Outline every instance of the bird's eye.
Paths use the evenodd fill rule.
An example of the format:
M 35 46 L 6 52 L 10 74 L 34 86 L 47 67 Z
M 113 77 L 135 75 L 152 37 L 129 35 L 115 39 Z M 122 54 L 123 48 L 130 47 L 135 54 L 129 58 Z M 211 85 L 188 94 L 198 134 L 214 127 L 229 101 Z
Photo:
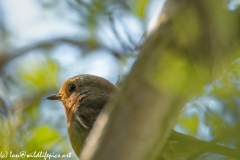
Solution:
M 71 92 L 75 90 L 76 86 L 75 84 L 69 84 L 68 89 L 69 92 Z

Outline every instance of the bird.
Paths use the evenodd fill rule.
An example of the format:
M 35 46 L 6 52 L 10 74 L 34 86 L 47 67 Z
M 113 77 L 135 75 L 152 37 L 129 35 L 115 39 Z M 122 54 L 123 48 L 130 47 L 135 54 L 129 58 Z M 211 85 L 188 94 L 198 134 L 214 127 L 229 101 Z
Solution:
M 105 79 L 97 76 L 84 74 L 83 75 L 79 75 L 71 78 L 66 81 L 61 88 L 58 94 L 53 95 L 46 98 L 49 100 L 58 100 L 62 102 L 64 107 L 67 121 L 67 125 L 70 142 L 75 153 L 79 155 L 80 152 L 85 140 L 92 128 L 94 123 L 103 107 L 107 102 L 113 93 L 117 92 L 117 89 L 112 83 Z
M 66 117 L 67 121 L 67 128 L 70 142 L 74 151 L 77 156 L 79 156 L 84 143 L 88 135 L 93 127 L 96 120 L 101 111 L 105 105 L 109 100 L 115 93 L 119 92 L 116 86 L 107 80 L 101 77 L 93 75 L 87 74 L 81 74 L 68 79 L 62 86 L 58 93 L 51 96 L 47 97 L 48 100 L 56 100 L 61 101 L 64 107 Z M 207 152 L 216 153 L 236 158 L 236 157 L 240 157 L 239 153 L 235 149 L 223 146 L 213 143 L 204 141 L 188 135 L 172 130 L 168 140 L 160 155 L 159 155 L 157 159 L 162 160 L 181 160 L 190 158 L 193 154 Z

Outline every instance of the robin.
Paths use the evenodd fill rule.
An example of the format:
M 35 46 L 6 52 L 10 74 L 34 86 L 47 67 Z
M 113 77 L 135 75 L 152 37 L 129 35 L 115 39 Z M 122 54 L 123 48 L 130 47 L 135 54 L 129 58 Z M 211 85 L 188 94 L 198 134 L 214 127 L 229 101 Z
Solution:
M 72 147 L 77 156 L 79 154 L 82 146 L 91 129 L 101 110 L 108 100 L 113 93 L 117 92 L 117 88 L 111 83 L 103 78 L 97 76 L 89 75 L 79 75 L 74 77 L 67 80 L 63 85 L 58 94 L 49 97 L 46 99 L 53 100 L 58 100 L 62 102 L 64 106 L 67 121 L 68 133 Z
M 99 114 L 104 106 L 108 101 L 111 96 L 119 90 L 112 84 L 112 83 L 105 79 L 97 76 L 92 75 L 83 74 L 71 78 L 66 81 L 61 88 L 58 94 L 51 96 L 46 99 L 53 100 L 58 100 L 62 102 L 64 106 L 67 121 L 68 133 L 72 147 L 77 156 L 79 156 L 81 150 L 84 142 L 92 128 Z M 236 154 L 240 157 L 238 153 L 234 149 L 203 141 L 193 137 L 177 132 L 173 130 L 168 141 L 159 158 L 165 160 L 169 159 L 173 160 L 176 159 L 176 160 L 188 157 L 185 154 L 191 155 L 195 153 L 210 152 L 217 153 L 225 155 L 236 158 Z M 181 149 L 182 151 L 175 152 L 176 148 L 177 150 Z

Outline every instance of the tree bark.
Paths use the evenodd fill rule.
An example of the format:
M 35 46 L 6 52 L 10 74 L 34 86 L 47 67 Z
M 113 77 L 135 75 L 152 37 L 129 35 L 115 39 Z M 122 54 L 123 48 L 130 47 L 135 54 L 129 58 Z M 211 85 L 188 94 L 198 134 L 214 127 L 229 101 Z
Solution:
M 217 0 L 168 0 L 166 5 L 159 19 L 160 25 L 149 37 L 147 41 L 142 48 L 140 55 L 131 72 L 124 82 L 121 92 L 117 95 L 109 102 L 100 115 L 88 139 L 80 156 L 80 160 L 149 160 L 156 159 L 164 146 L 177 118 L 180 111 L 186 101 L 200 91 L 204 84 L 219 75 L 219 73 L 233 57 L 226 54 L 239 33 L 236 24 L 239 28 L 238 19 L 240 14 L 233 16 L 221 2 Z M 227 26 L 224 24 L 228 22 Z

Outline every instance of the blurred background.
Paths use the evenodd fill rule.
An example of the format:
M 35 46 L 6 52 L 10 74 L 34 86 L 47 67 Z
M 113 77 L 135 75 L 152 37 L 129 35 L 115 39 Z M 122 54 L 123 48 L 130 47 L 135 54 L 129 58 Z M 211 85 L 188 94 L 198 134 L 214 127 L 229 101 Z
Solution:
M 10 151 L 17 153 L 24 150 L 29 153 L 36 151 L 44 151 L 65 154 L 71 152 L 71 159 L 77 159 L 71 148 L 67 133 L 66 121 L 62 104 L 45 100 L 47 96 L 57 92 L 66 79 L 79 74 L 94 74 L 105 78 L 115 84 L 120 84 L 131 68 L 138 56 L 139 49 L 144 42 L 146 36 L 152 30 L 165 1 L 147 0 L 72 0 L 65 1 L 49 0 L 10 0 L 6 1 L 0 0 L 0 152 Z M 185 106 L 175 127 L 176 130 L 208 141 L 212 141 L 233 147 L 240 148 L 240 128 L 239 124 L 240 112 L 240 99 L 239 95 L 240 85 L 239 76 L 240 66 L 238 58 L 234 58 L 230 69 L 226 69 L 220 78 L 203 86 L 203 93 L 196 95 Z M 202 154 L 201 159 L 224 159 L 224 157 L 216 154 Z M 232 13 L 237 8 L 238 0 L 225 3 Z M 235 50 L 239 56 L 240 50 Z

